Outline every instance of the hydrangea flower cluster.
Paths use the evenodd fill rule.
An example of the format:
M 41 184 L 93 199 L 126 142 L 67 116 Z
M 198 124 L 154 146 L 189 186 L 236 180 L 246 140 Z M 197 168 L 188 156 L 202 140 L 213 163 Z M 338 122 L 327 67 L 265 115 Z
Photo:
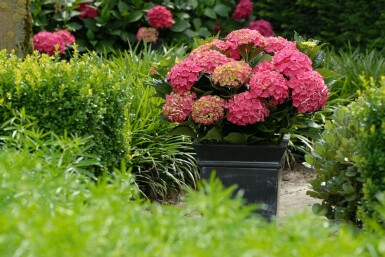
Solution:
M 83 3 L 78 7 L 78 11 L 81 13 L 78 15 L 79 19 L 83 19 L 88 18 L 93 19 L 99 15 L 97 8 L 94 7 L 89 4 L 91 3 Z
M 150 28 L 142 27 L 139 28 L 136 35 L 137 40 L 139 41 L 143 40 L 145 42 L 155 44 L 159 36 L 159 29 L 171 28 L 175 22 L 170 11 L 165 7 L 161 5 L 156 5 L 149 9 L 146 15 Z
M 230 33 L 225 40 L 216 40 L 202 45 L 192 51 L 185 59 L 171 68 L 166 75 L 165 86 L 171 89 L 171 93 L 166 95 L 166 102 L 163 108 L 163 114 L 172 122 L 177 122 L 184 126 L 190 126 L 192 121 L 197 134 L 203 133 L 200 138 L 204 138 L 208 130 L 215 128 L 225 138 L 230 132 L 241 131 L 251 134 L 275 135 L 280 132 L 279 121 L 285 121 L 286 126 L 290 126 L 288 120 L 299 114 L 315 112 L 325 106 L 329 91 L 322 75 L 313 68 L 312 60 L 297 48 L 295 43 L 280 37 L 265 37 L 255 30 L 249 29 L 241 29 Z M 276 115 L 288 115 L 280 118 Z M 234 51 L 242 54 L 235 55 Z M 273 125 L 275 130 L 270 130 Z
M 155 44 L 158 38 L 159 34 L 159 33 L 155 28 L 149 27 L 140 27 L 138 31 L 136 37 L 137 40 L 140 41 L 142 40 L 147 43 Z
M 157 5 L 153 7 L 147 12 L 147 18 L 149 23 L 151 27 L 158 29 L 167 28 L 171 28 L 174 22 L 173 17 L 172 19 L 172 14 L 166 7 L 159 5 Z
M 275 34 L 274 33 L 271 23 L 263 19 L 258 19 L 260 20 L 252 21 L 250 22 L 248 28 L 251 29 L 256 30 L 262 35 L 266 37 L 269 37 Z
M 34 35 L 33 40 L 34 48 L 40 52 L 41 53 L 45 53 L 49 55 L 54 55 L 56 50 L 57 50 L 59 54 L 63 54 L 67 46 L 71 45 L 75 42 L 75 38 L 69 31 L 65 30 L 59 30 L 55 32 L 40 32 Z
M 251 0 L 240 0 L 237 5 L 232 15 L 232 18 L 236 21 L 240 21 L 247 18 L 251 15 L 253 9 L 253 5 Z

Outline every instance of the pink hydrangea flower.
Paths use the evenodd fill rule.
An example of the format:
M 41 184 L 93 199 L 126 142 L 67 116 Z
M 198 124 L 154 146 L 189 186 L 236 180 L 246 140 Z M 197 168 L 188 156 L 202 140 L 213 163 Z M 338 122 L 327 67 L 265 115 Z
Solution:
M 273 70 L 267 70 L 263 71 L 259 71 L 253 74 L 249 82 L 250 90 L 249 90 L 251 95 L 256 98 L 259 97 L 270 99 L 270 103 L 275 105 L 283 103 L 289 96 L 289 88 L 287 84 L 287 80 L 283 76 L 283 75 Z
M 97 8 L 96 8 L 92 6 L 88 3 L 82 3 L 78 8 L 78 9 L 81 13 L 77 16 L 81 19 L 88 18 L 92 19 L 98 16 L 98 12 Z
M 266 37 L 269 37 L 273 35 L 274 33 L 272 26 L 269 22 L 263 19 L 258 19 L 260 20 L 252 21 L 250 22 L 248 28 L 253 30 L 257 30 L 262 35 Z
M 312 62 L 308 56 L 298 50 L 290 48 L 284 48 L 272 57 L 272 62 L 275 67 L 277 71 L 281 72 L 290 78 L 292 78 L 304 72 L 312 70 Z
M 69 31 L 65 30 L 59 30 L 55 32 L 54 33 L 58 35 L 62 38 L 62 40 L 65 46 L 71 45 L 71 44 L 75 43 L 75 38 Z
M 208 51 L 199 52 L 195 54 L 188 57 L 188 60 L 190 60 L 196 63 L 202 70 L 204 72 L 208 74 L 212 74 L 215 68 L 232 60 L 219 52 L 214 50 L 206 50 Z
M 233 13 L 232 14 L 232 18 L 236 21 L 240 21 L 240 20 L 248 18 L 251 14 L 253 9 L 253 5 L 251 0 L 240 0 L 237 5 Z
M 243 45 L 248 45 L 250 44 L 255 46 L 264 47 L 265 45 L 265 37 L 261 35 L 258 31 L 249 29 L 247 28 L 243 28 L 245 29 L 241 29 L 230 32 L 226 37 L 228 43 L 229 42 L 231 47 L 234 49 L 238 48 Z
M 33 42 L 34 46 L 35 49 L 42 53 L 45 53 L 49 55 L 54 55 L 56 50 L 56 47 L 58 47 L 58 52 L 59 54 L 63 54 L 65 50 L 65 45 L 63 40 L 61 36 L 58 34 L 50 32 L 40 32 L 36 34 L 35 34 L 33 38 Z
M 148 27 L 140 27 L 138 31 L 137 30 L 136 39 L 139 41 L 143 40 L 145 42 L 155 44 L 158 38 L 159 34 L 159 33 L 156 28 Z
M 296 107 L 299 113 L 314 112 L 325 106 L 328 96 L 329 90 L 324 81 L 323 77 L 316 71 L 312 70 L 299 74 L 288 82 L 288 87 L 292 88 L 292 92 L 293 106 Z
M 212 80 L 215 84 L 219 84 L 220 86 L 237 87 L 242 85 L 247 82 L 252 72 L 252 69 L 249 64 L 243 61 L 232 61 L 221 65 L 216 68 L 215 69 L 212 75 Z
M 192 92 L 188 91 L 185 92 L 185 93 L 181 95 L 173 92 L 170 94 L 166 95 L 166 101 L 162 108 L 162 112 L 165 117 L 170 121 L 172 122 L 176 122 L 180 123 L 184 122 L 191 112 L 193 107 L 194 101 L 195 97 L 196 99 L 196 94 Z
M 287 39 L 280 37 L 269 37 L 265 38 L 265 43 L 266 45 L 264 49 L 266 52 L 275 54 L 285 48 L 292 49 L 297 49 L 296 47 L 296 43 L 291 41 L 288 41 Z
M 220 96 L 212 95 L 205 95 L 207 96 L 203 96 L 194 103 L 192 113 L 192 119 L 196 122 L 200 124 L 207 125 L 212 125 L 217 121 L 223 117 L 224 117 L 224 100 L 219 97 Z
M 169 82 L 172 87 L 174 92 L 181 94 L 182 94 L 186 91 L 188 91 L 191 89 L 195 82 L 197 82 L 201 71 L 201 68 L 192 61 L 190 60 L 186 60 L 179 63 L 173 67 L 171 69 L 167 74 L 166 77 L 169 81 Z
M 274 66 L 271 61 L 264 61 L 260 63 L 253 68 L 253 73 L 259 72 L 266 71 L 274 70 Z
M 227 103 L 228 113 L 226 117 L 227 120 L 232 123 L 240 126 L 244 126 L 258 122 L 263 122 L 270 112 L 264 102 L 258 98 L 253 97 L 248 90 L 244 92 L 239 94 L 234 95 Z
M 147 18 L 150 25 L 151 26 L 158 29 L 167 28 L 171 28 L 174 23 L 173 16 L 172 18 L 172 14 L 166 7 L 159 5 L 157 5 L 153 7 L 147 12 Z

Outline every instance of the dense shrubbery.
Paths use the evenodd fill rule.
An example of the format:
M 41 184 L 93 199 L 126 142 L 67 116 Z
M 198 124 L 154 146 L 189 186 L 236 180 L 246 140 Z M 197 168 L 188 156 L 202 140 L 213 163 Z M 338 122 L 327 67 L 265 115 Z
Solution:
M 306 157 L 307 162 L 317 170 L 317 178 L 311 182 L 312 190 L 307 193 L 312 196 L 323 200 L 322 204 L 314 205 L 314 211 L 331 219 L 350 222 L 358 226 L 362 225 L 369 227 L 379 221 L 384 222 L 383 215 L 378 211 L 383 199 L 384 186 L 382 173 L 385 166 L 384 162 L 383 135 L 385 108 L 384 110 L 385 98 L 385 80 L 383 76 L 380 81 L 362 79 L 361 84 L 367 90 L 358 92 L 361 96 L 346 107 L 341 107 L 336 110 L 330 121 L 326 121 L 326 128 L 321 137 L 315 144 L 311 154 Z
M 382 227 L 385 223 L 383 215 L 376 210 L 381 200 L 381 196 L 385 191 L 385 177 L 384 173 L 385 165 L 385 118 L 385 77 L 382 77 L 381 83 L 382 87 L 378 88 L 374 87 L 368 88 L 364 93 L 357 101 L 356 106 L 353 110 L 353 114 L 359 127 L 358 132 L 357 148 L 358 153 L 357 160 L 357 165 L 360 169 L 363 185 L 364 200 L 362 204 L 362 209 L 360 213 L 363 218 L 370 219 L 377 221 L 382 221 Z
M 318 39 L 323 42 L 327 42 L 337 47 L 346 47 L 349 42 L 354 46 L 383 48 L 385 41 L 385 36 L 383 28 L 385 24 L 385 17 L 382 12 L 385 1 L 383 0 L 372 1 L 356 0 L 333 1 L 313 0 L 290 1 L 284 4 L 278 1 L 270 0 L 265 0 L 261 1 L 255 1 L 256 16 L 269 20 L 272 24 L 277 34 L 286 37 L 290 39 L 294 31 L 306 36 Z
M 252 256 L 333 256 L 337 251 L 339 256 L 380 256 L 385 253 L 379 238 L 366 232 L 355 233 L 345 227 L 337 227 L 320 220 L 304 216 L 293 217 L 277 228 L 276 223 L 267 223 L 252 214 L 250 207 L 243 207 L 241 198 L 229 200 L 233 189 L 223 189 L 216 180 L 206 184 L 197 192 L 189 191 L 185 207 L 143 203 L 135 199 L 136 191 L 132 175 L 117 171 L 108 179 L 100 179 L 97 184 L 91 183 L 80 174 L 66 172 L 61 168 L 54 165 L 44 165 L 44 159 L 26 152 L 2 151 L 0 155 L 0 256 L 125 256 L 242 256 L 246 254 Z M 320 222 L 324 225 L 314 225 Z
M 156 118 L 160 115 L 159 105 L 161 101 L 152 97 L 154 90 L 146 85 L 149 79 L 150 67 L 159 54 L 149 50 L 138 55 L 134 51 L 126 53 L 109 60 L 100 57 L 95 54 L 81 56 L 76 55 L 68 61 L 59 61 L 54 57 L 34 55 L 22 60 L 14 56 L 9 56 L 3 51 L 0 57 L 1 73 L 0 80 L 0 121 L 4 122 L 12 118 L 15 110 L 25 109 L 26 114 L 36 118 L 35 122 L 38 128 L 61 135 L 65 133 L 86 137 L 91 136 L 93 144 L 84 152 L 94 154 L 101 158 L 100 164 L 89 171 L 98 174 L 102 171 L 110 171 L 124 163 L 137 177 L 138 183 L 145 194 L 152 198 L 164 199 L 181 191 L 185 185 L 195 186 L 198 175 L 195 158 L 191 144 L 186 138 L 170 136 L 165 130 L 171 125 Z
M 46 55 L 39 56 L 35 55 L 28 56 L 23 60 L 13 56 L 8 57 L 4 50 L 0 55 L 0 99 L 1 103 L 0 114 L 0 123 L 4 122 L 13 116 L 13 111 L 24 108 L 26 113 L 37 118 L 36 122 L 39 128 L 59 134 L 66 132 L 73 134 L 77 133 L 79 136 L 92 135 L 95 143 L 89 151 L 101 156 L 103 165 L 107 167 L 117 166 L 126 153 L 126 143 L 124 135 L 127 117 L 126 111 L 129 103 L 129 92 L 127 82 L 123 80 L 121 75 L 113 71 L 95 55 L 88 55 L 81 57 L 75 56 L 69 62 L 56 60 Z
M 162 1 L 158 0 L 150 1 L 131 1 L 111 0 L 107 1 L 73 0 L 63 2 L 47 0 L 30 0 L 35 34 L 43 30 L 52 31 L 59 29 L 67 29 L 75 35 L 80 51 L 87 49 L 94 49 L 100 52 L 122 49 L 126 49 L 138 39 L 151 38 L 150 43 L 154 38 L 158 33 L 160 43 L 167 44 L 188 44 L 193 41 L 193 37 L 207 37 L 212 36 L 223 30 L 228 32 L 238 28 L 247 27 L 250 21 L 255 21 L 256 17 L 251 12 L 252 4 L 250 0 L 242 0 L 241 10 L 236 11 L 238 2 L 234 0 L 229 1 L 221 0 L 199 1 L 195 0 L 181 1 Z M 153 27 L 158 31 L 141 32 L 139 37 L 136 36 L 141 27 Z M 263 27 L 267 32 L 265 24 L 254 24 L 255 28 Z M 154 7 L 159 5 L 163 7 Z

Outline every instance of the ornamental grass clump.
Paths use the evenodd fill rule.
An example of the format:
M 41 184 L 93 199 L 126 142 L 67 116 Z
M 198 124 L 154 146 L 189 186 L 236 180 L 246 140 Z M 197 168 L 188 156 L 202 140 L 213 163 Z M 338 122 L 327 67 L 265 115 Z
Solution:
M 224 40 L 215 39 L 196 48 L 184 60 L 178 61 L 170 68 L 158 63 L 157 72 L 153 75 L 157 92 L 166 99 L 163 109 L 163 114 L 168 121 L 179 123 L 174 132 L 191 136 L 198 142 L 251 144 L 268 141 L 278 143 L 282 140 L 284 134 L 293 132 L 298 125 L 308 121 L 308 113 L 313 113 L 325 106 L 329 92 L 323 76 L 320 73 L 324 55 L 317 41 L 300 42 L 292 42 L 280 37 L 265 37 L 255 30 L 247 29 L 241 29 L 230 32 Z

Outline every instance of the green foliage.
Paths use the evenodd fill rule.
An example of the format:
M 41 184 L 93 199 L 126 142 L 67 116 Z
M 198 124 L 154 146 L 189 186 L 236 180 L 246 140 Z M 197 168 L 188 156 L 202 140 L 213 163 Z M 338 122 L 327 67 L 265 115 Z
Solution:
M 382 77 L 381 83 L 382 87 L 380 88 L 373 88 L 367 89 L 363 95 L 357 101 L 357 107 L 355 110 L 354 115 L 359 126 L 359 137 L 360 139 L 357 144 L 359 155 L 357 158 L 357 166 L 360 168 L 364 185 L 363 184 L 364 199 L 361 214 L 364 218 L 371 219 L 382 222 L 382 227 L 384 220 L 380 219 L 380 214 L 376 211 L 376 207 L 379 203 L 381 193 L 385 192 L 385 178 L 384 174 L 385 164 L 385 144 L 384 140 L 385 136 L 384 131 L 385 125 L 385 121 L 384 117 L 385 113 L 385 77 Z
M 132 175 L 116 171 L 114 179 L 101 179 L 95 184 L 83 179 L 81 175 L 67 172 L 54 166 L 45 167 L 41 164 L 42 160 L 25 152 L 1 151 L 0 159 L 0 256 L 126 256 L 211 256 L 331 256 L 338 252 L 338 256 L 381 256 L 384 252 L 381 239 L 364 231 L 357 233 L 345 227 L 337 227 L 324 222 L 319 226 L 321 220 L 302 215 L 294 217 L 278 227 L 274 222 L 268 223 L 258 218 L 251 212 L 253 208 L 243 206 L 241 198 L 229 199 L 234 188 L 224 189 L 216 179 L 204 183 L 199 191 L 189 190 L 184 207 L 154 204 L 132 200 L 135 188 Z
M 116 72 L 120 74 L 129 85 L 128 89 L 130 97 L 128 108 L 127 131 L 125 135 L 127 142 L 127 149 L 126 156 L 127 166 L 133 167 L 132 171 L 136 176 L 137 182 L 142 192 L 148 197 L 152 199 L 165 200 L 176 197 L 183 189 L 187 185 L 195 188 L 199 175 L 198 168 L 196 162 L 195 153 L 190 140 L 184 137 L 173 135 L 169 133 L 173 125 L 159 118 L 161 111 L 159 107 L 162 101 L 160 98 L 153 97 L 156 91 L 151 87 L 150 69 L 154 63 L 168 60 L 173 55 L 182 55 L 184 48 L 175 48 L 161 52 L 152 50 L 148 47 L 139 52 L 135 49 L 115 55 L 107 64 Z
M 265 0 L 261 1 L 254 1 L 256 16 L 260 17 L 269 21 L 277 34 L 290 39 L 294 30 L 303 35 L 320 40 L 320 41 L 329 43 L 335 47 L 344 48 L 348 46 L 349 42 L 355 47 L 357 46 L 382 49 L 385 42 L 384 32 L 383 27 L 385 23 L 385 17 L 383 13 L 384 0 L 373 1 L 357 0 L 341 0 L 335 1 L 313 0 L 303 0 L 286 2 L 283 5 L 281 2 L 272 0 Z
M 331 106 L 341 104 L 346 105 L 358 97 L 358 91 L 362 91 L 373 85 L 368 85 L 369 80 L 378 81 L 383 74 L 385 74 L 385 59 L 383 51 L 372 49 L 367 49 L 363 51 L 359 48 L 354 48 L 350 45 L 347 49 L 338 51 L 332 50 L 329 51 L 326 56 L 327 60 L 325 67 L 338 73 L 341 77 L 334 83 L 330 86 L 330 95 L 328 105 Z
M 361 220 L 357 213 L 357 211 L 362 202 L 362 182 L 359 171 L 354 161 L 357 150 L 357 130 L 356 121 L 351 113 L 351 106 L 347 107 L 343 106 L 336 109 L 331 119 L 326 121 L 325 129 L 322 133 L 320 138 L 315 142 L 314 147 L 310 154 L 305 156 L 306 161 L 316 170 L 317 175 L 315 179 L 310 182 L 312 189 L 306 193 L 315 198 L 321 199 L 323 203 L 313 205 L 313 211 L 317 214 L 326 216 L 327 218 L 338 222 L 342 221 L 351 223 L 357 226 L 361 226 Z
M 94 144 L 89 150 L 89 152 L 100 156 L 102 165 L 108 168 L 117 166 L 124 157 L 126 146 L 126 142 L 124 136 L 127 117 L 126 110 L 129 98 L 127 82 L 123 80 L 121 76 L 105 64 L 94 54 L 85 55 L 81 57 L 76 55 L 69 61 L 59 61 L 46 55 L 36 55 L 28 56 L 23 60 L 13 56 L 7 56 L 4 50 L 0 54 L 0 122 L 2 123 L 11 118 L 14 110 L 24 109 L 27 114 L 36 118 L 37 126 L 46 131 L 51 131 L 59 135 L 66 131 L 70 134 L 76 134 L 80 136 L 93 135 Z
M 96 179 L 91 172 L 96 166 L 100 167 L 100 157 L 86 152 L 92 145 L 92 135 L 85 138 L 77 136 L 68 136 L 65 130 L 64 136 L 59 136 L 51 131 L 45 132 L 37 127 L 36 118 L 26 115 L 23 108 L 20 112 L 14 113 L 14 117 L 2 124 L 0 131 L 0 148 L 4 150 L 13 149 L 33 154 L 43 159 L 49 165 L 64 169 L 67 172 L 73 172 L 91 177 Z
M 185 44 L 193 41 L 193 37 L 209 37 L 218 33 L 215 26 L 219 26 L 228 31 L 247 26 L 249 21 L 255 19 L 255 16 L 251 16 L 246 20 L 238 22 L 231 19 L 231 15 L 235 8 L 237 1 L 233 0 L 229 1 L 222 0 L 200 1 L 195 0 L 181 1 L 134 1 L 112 0 L 101 1 L 93 0 L 72 0 L 68 1 L 36 0 L 30 0 L 33 19 L 34 31 L 36 33 L 44 30 L 49 31 L 53 31 L 59 28 L 63 29 L 66 28 L 74 34 L 80 51 L 91 49 L 100 52 L 110 52 L 119 49 L 128 49 L 130 44 L 136 42 L 136 33 L 140 27 L 149 27 L 146 14 L 150 8 L 156 5 L 162 5 L 172 12 L 172 15 L 175 22 L 171 28 L 161 29 L 159 32 L 159 40 L 160 44 Z M 98 16 L 94 18 L 89 18 L 81 19 L 77 16 L 80 14 L 78 8 L 81 3 L 87 3 L 98 9 Z

